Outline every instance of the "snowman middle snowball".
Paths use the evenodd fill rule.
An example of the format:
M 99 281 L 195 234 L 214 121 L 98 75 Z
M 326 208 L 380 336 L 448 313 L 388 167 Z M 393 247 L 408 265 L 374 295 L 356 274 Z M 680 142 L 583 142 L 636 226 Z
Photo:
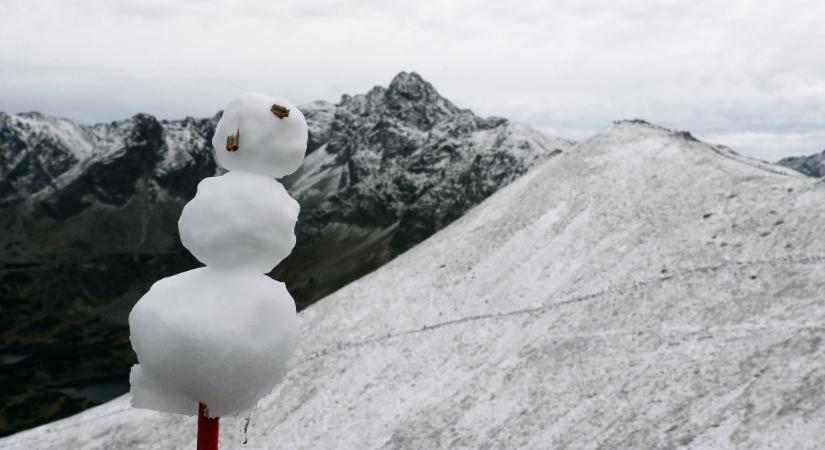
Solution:
M 184 208 L 178 223 L 182 243 L 197 259 L 209 267 L 222 268 L 247 269 L 260 273 L 268 273 L 291 252 L 296 242 L 294 228 L 300 208 L 298 202 L 292 199 L 282 185 L 274 179 L 259 175 L 233 171 L 222 176 L 206 178 L 198 186 L 196 196 Z

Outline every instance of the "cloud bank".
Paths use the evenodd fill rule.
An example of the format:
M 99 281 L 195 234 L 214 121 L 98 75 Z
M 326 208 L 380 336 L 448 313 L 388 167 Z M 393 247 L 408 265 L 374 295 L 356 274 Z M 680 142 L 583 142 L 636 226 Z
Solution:
M 608 125 L 614 119 L 638 117 L 669 127 L 691 130 L 697 136 L 763 159 L 775 160 L 783 156 L 813 153 L 825 147 L 825 3 L 814 1 L 576 1 L 466 1 L 379 2 L 362 0 L 244 1 L 175 1 L 5 0 L 0 17 L 0 110 L 14 112 L 36 110 L 89 122 L 120 119 L 142 110 L 165 118 L 211 115 L 239 92 L 260 91 L 302 102 L 323 98 L 335 102 L 342 93 L 357 93 L 387 82 L 400 70 L 416 70 L 457 104 L 482 114 L 504 116 L 568 137 L 581 138 Z

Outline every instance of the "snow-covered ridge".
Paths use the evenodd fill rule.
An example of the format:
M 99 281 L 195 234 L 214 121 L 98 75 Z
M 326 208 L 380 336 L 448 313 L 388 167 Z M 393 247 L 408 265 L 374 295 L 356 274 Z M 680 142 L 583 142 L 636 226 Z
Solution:
M 649 132 L 656 133 L 665 133 L 678 139 L 682 139 L 688 141 L 699 142 L 690 132 L 686 131 L 673 130 L 668 128 L 655 125 L 641 119 L 629 119 L 614 122 L 609 130 L 631 130 L 630 134 Z M 724 157 L 732 159 L 759 169 L 783 175 L 795 176 L 799 174 L 796 171 L 790 170 L 778 164 L 774 164 L 761 160 L 743 155 L 726 146 L 717 144 L 707 144 L 711 151 L 715 152 Z
M 9 205 L 21 202 L 38 203 L 70 186 L 98 166 L 111 164 L 115 161 L 134 159 L 140 161 L 123 168 L 130 172 L 130 180 L 152 173 L 160 177 L 195 163 L 193 155 L 206 154 L 211 151 L 206 135 L 214 125 L 214 119 L 201 120 L 190 118 L 177 121 L 158 121 L 151 116 L 142 113 L 125 120 L 88 126 L 77 124 L 68 119 L 51 117 L 38 113 L 6 114 L 0 112 L 0 149 L 3 155 L 0 161 L 0 205 Z M 91 181 L 99 191 L 109 189 L 101 181 Z M 127 155 L 136 151 L 140 154 Z
M 818 448 L 825 419 L 822 362 L 825 315 L 825 240 L 820 238 L 825 219 L 825 185 L 817 180 L 756 166 L 668 130 L 620 123 L 536 167 L 421 244 L 300 313 L 303 342 L 284 384 L 253 412 L 246 448 L 676 448 Z M 0 448 L 192 448 L 193 421 L 130 410 L 124 397 L 76 416 L 0 440 Z M 240 443 L 240 425 L 226 421 L 222 447 Z

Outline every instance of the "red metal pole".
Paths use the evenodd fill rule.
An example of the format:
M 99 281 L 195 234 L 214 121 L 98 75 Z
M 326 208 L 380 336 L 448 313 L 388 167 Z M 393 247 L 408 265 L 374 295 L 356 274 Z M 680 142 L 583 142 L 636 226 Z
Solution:
M 219 421 L 219 417 L 207 418 L 206 413 L 207 409 L 205 403 L 199 403 L 198 425 L 197 446 L 197 450 L 218 450 Z

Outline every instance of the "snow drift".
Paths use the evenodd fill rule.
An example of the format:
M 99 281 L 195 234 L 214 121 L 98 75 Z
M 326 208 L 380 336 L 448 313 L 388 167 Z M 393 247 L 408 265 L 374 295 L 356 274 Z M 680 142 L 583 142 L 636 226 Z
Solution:
M 621 122 L 533 170 L 437 234 L 375 272 L 328 297 L 299 314 L 303 342 L 282 385 L 253 412 L 247 448 L 655 448 L 683 446 L 697 448 L 811 448 L 819 446 L 825 421 L 825 375 L 823 337 L 825 333 L 825 183 L 780 167 L 740 157 L 725 149 L 643 123 Z M 75 416 L 0 440 L 0 448 L 193 448 L 192 419 L 131 410 L 125 397 Z M 239 445 L 241 432 L 226 421 L 222 445 Z

